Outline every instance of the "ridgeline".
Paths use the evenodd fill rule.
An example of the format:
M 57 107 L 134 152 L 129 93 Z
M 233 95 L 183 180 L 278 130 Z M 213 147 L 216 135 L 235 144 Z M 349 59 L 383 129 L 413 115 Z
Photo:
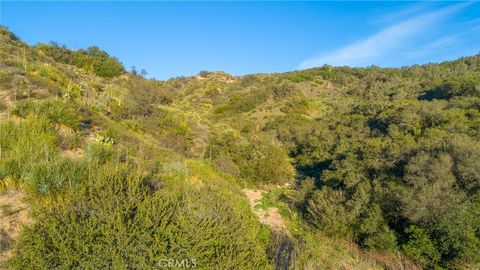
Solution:
M 208 269 L 479 269 L 480 263 L 480 55 L 465 57 L 454 61 L 397 68 L 357 68 L 328 66 L 279 74 L 258 74 L 236 77 L 220 72 L 201 72 L 198 76 L 173 78 L 165 81 L 144 78 L 135 72 L 127 72 L 120 61 L 97 47 L 74 51 L 54 43 L 28 46 L 7 29 L 0 28 L 0 267 L 15 269 L 160 269 L 166 267 Z

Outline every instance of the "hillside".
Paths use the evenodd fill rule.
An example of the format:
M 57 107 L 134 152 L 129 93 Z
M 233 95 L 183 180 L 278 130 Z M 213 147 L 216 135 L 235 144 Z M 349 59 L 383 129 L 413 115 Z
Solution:
M 0 28 L 0 267 L 15 269 L 154 269 L 191 267 L 202 269 L 479 269 L 480 262 L 480 55 L 465 57 L 455 61 L 398 68 L 356 68 L 328 66 L 279 74 L 258 74 L 236 77 L 220 72 L 202 72 L 197 76 L 158 81 L 127 72 L 119 61 L 97 47 L 74 51 L 56 44 L 26 45 L 6 28 Z

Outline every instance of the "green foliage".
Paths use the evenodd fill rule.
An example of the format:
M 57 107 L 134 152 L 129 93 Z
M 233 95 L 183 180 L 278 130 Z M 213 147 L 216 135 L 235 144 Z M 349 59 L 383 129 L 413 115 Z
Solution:
M 446 80 L 437 86 L 433 89 L 426 92 L 421 98 L 430 100 L 435 99 L 448 99 L 459 96 L 480 96 L 480 79 L 473 75 L 469 74 L 464 76 L 456 77 L 452 79 Z
M 480 104 L 479 87 L 480 55 L 449 62 L 399 68 L 356 68 L 328 66 L 283 74 L 261 74 L 236 77 L 219 72 L 202 73 L 200 77 L 176 78 L 165 81 L 147 80 L 139 76 L 115 77 L 125 72 L 120 62 L 97 48 L 73 51 L 55 44 L 30 47 L 13 36 L 8 30 L 1 28 L 0 52 L 5 59 L 0 70 L 1 110 L 14 109 L 10 120 L 0 120 L 0 181 L 3 191 L 13 182 L 26 190 L 35 209 L 35 225 L 24 230 L 18 244 L 13 266 L 17 268 L 153 268 L 162 257 L 196 258 L 199 268 L 254 269 L 272 268 L 272 258 L 278 267 L 289 264 L 301 269 L 342 268 L 345 257 L 368 270 L 377 267 L 377 262 L 388 269 L 400 264 L 397 253 L 402 252 L 426 268 L 476 269 L 480 263 L 479 193 L 480 187 Z M 267 228 L 260 225 L 239 191 L 239 186 L 256 186 L 271 190 L 263 197 L 260 207 L 278 206 L 293 239 L 276 235 L 272 239 Z M 363 251 L 344 247 L 342 240 L 368 250 L 369 264 L 362 259 Z M 275 185 L 294 182 L 293 187 L 275 190 Z M 8 112 L 0 112 L 0 119 L 10 118 Z M 402 263 L 407 268 L 415 269 L 414 263 Z
M 206 152 L 208 158 L 212 160 L 214 165 L 220 170 L 240 177 L 248 181 L 259 184 L 282 184 L 291 181 L 294 175 L 294 172 L 287 154 L 278 146 L 271 144 L 259 144 L 254 142 L 250 143 L 246 140 L 233 132 L 225 132 L 216 136 L 212 136 L 210 140 L 210 145 Z
M 279 99 L 283 99 L 289 97 L 299 96 L 300 93 L 299 93 L 294 84 L 282 81 L 273 81 L 275 82 L 268 83 L 266 86 L 267 91 L 271 93 L 272 93 L 273 97 Z
M 125 71 L 123 64 L 117 59 L 108 55 L 107 53 L 94 46 L 84 50 L 83 49 L 72 51 L 64 46 L 60 46 L 54 42 L 50 44 L 41 44 L 37 45 L 38 49 L 47 55 L 51 57 L 56 61 L 67 64 L 71 64 L 92 72 L 99 76 L 106 78 L 110 78 L 118 76 L 126 72 Z
M 440 259 L 440 254 L 426 232 L 422 229 L 414 226 L 410 226 L 406 231 L 409 235 L 409 240 L 406 244 L 402 246 L 406 254 L 411 257 L 423 266 L 426 267 L 432 267 L 436 265 Z
M 20 103 L 13 109 L 12 113 L 20 117 L 24 118 L 31 114 L 47 119 L 52 123 L 56 124 L 60 124 L 73 129 L 80 129 L 80 124 L 83 118 L 80 112 L 77 108 L 76 105 L 66 101 L 52 99 L 48 99 L 41 102 L 30 102 L 28 101 Z
M 480 256 L 478 252 L 480 249 L 480 240 L 479 236 L 480 230 L 480 210 L 479 195 L 478 192 L 475 196 L 460 206 L 456 207 L 456 211 L 447 215 L 442 216 L 434 228 L 431 228 L 432 234 L 432 239 L 445 261 L 449 262 L 447 266 L 452 267 L 463 262 L 470 262 L 476 264 L 480 264 Z M 454 267 L 458 268 L 462 267 Z
M 168 148 L 185 154 L 189 152 L 192 145 L 193 135 L 187 122 L 185 115 L 179 111 L 161 108 L 154 110 L 151 116 L 143 119 L 144 120 L 140 122 L 144 125 L 144 129 L 157 136 L 162 145 Z
M 198 76 L 203 77 L 207 77 L 209 73 L 208 71 L 204 70 L 200 71 L 199 70 Z
M 421 153 L 412 158 L 406 166 L 404 180 L 407 182 L 408 188 L 404 193 L 402 197 L 404 213 L 404 216 L 416 223 L 420 223 L 429 224 L 435 222 L 435 218 L 441 216 L 445 215 L 451 206 L 445 204 L 446 200 L 452 203 L 459 201 L 463 194 L 452 189 L 456 179 L 451 171 L 452 161 L 449 155 L 442 154 L 437 157 L 431 157 L 425 153 Z
M 152 190 L 144 178 L 133 172 L 131 168 L 107 164 L 92 172 L 86 183 L 71 192 L 71 200 L 66 204 L 57 204 L 52 210 L 44 209 L 41 213 L 41 218 L 35 226 L 25 230 L 18 244 L 18 255 L 12 264 L 14 269 L 31 269 L 74 268 L 157 269 L 162 259 L 194 259 L 198 269 L 210 269 L 218 267 L 224 269 L 268 269 L 270 266 L 265 254 L 265 247 L 268 236 L 247 210 L 248 205 L 232 192 L 209 187 L 201 188 L 190 187 L 177 183 L 172 183 L 160 190 Z
M 106 144 L 101 142 L 99 143 L 94 143 L 89 145 L 87 149 L 86 155 L 86 159 L 89 164 L 95 164 L 100 165 L 105 164 L 109 162 L 118 161 L 118 154 L 112 146 L 111 144 Z
M 2 154 L 0 161 L 0 179 L 9 176 L 19 179 L 22 173 L 24 173 L 26 169 L 39 160 L 43 159 L 47 159 L 53 155 L 53 151 L 57 141 L 56 135 L 48 121 L 34 116 L 30 116 L 18 126 L 10 122 L 0 122 L 0 146 Z
M 263 209 L 265 210 L 271 207 L 272 207 L 272 194 L 264 192 L 262 193 L 262 197 L 259 203 L 255 207 L 259 209 Z
M 309 176 L 314 176 L 318 177 L 321 172 L 330 161 L 331 157 L 330 151 L 333 145 L 334 141 L 333 135 L 327 127 L 316 121 L 297 115 L 289 115 L 284 117 L 280 117 L 270 123 L 266 127 L 267 130 L 274 130 L 278 138 L 289 151 L 291 156 L 296 160 L 297 167 Z
M 94 138 L 94 142 L 103 144 L 108 145 L 112 145 L 114 144 L 114 140 L 110 137 L 108 136 L 98 135 Z
M 303 97 L 295 97 L 290 100 L 286 103 L 284 107 L 281 108 L 281 111 L 287 114 L 307 114 L 308 110 L 312 109 L 311 108 L 311 104 L 310 106 L 309 100 Z
M 393 230 L 389 228 L 387 223 L 383 219 L 380 207 L 377 205 L 369 209 L 359 217 L 359 220 L 355 227 L 354 231 L 360 244 L 361 245 L 368 248 L 373 250 L 392 251 L 396 250 L 397 244 L 397 238 Z
M 350 218 L 347 211 L 343 205 L 345 198 L 343 192 L 325 188 L 321 190 L 317 190 L 309 201 L 307 209 L 307 213 L 310 221 L 313 225 L 321 229 L 329 235 L 334 235 L 345 236 L 351 233 L 350 232 L 348 225 Z
M 453 172 L 456 176 L 459 185 L 465 192 L 474 194 L 480 190 L 480 143 L 467 136 L 460 135 L 453 138 L 451 142 L 451 154 L 454 161 L 454 165 Z
M 69 160 L 69 159 L 53 159 L 48 160 L 41 160 L 31 164 L 22 175 L 22 179 L 32 188 L 41 195 L 45 195 L 49 193 L 58 193 L 67 188 L 72 188 L 76 186 L 85 178 L 87 171 L 83 163 Z
M 78 184 L 81 180 L 85 170 L 81 162 L 73 161 L 57 155 L 55 150 L 58 146 L 58 138 L 56 133 L 50 122 L 40 117 L 31 115 L 17 125 L 10 122 L 0 122 L 0 185 L 8 177 L 18 181 L 34 193 L 41 195 L 45 195 L 62 191 L 63 189 L 72 187 Z
M 8 36 L 10 39 L 15 40 L 19 40 L 19 38 L 5 26 L 3 25 L 4 24 L 0 25 L 0 35 L 4 36 Z

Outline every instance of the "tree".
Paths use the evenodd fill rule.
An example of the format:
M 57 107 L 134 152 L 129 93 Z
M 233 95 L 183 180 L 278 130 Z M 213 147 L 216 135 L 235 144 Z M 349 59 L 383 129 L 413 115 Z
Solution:
M 422 229 L 414 226 L 410 226 L 406 231 L 409 236 L 409 241 L 404 245 L 402 247 L 406 254 L 411 257 L 423 266 L 426 267 L 432 268 L 437 265 L 440 259 L 440 254 L 426 232 Z
M 138 74 L 138 73 L 135 66 L 131 66 L 131 71 L 130 71 L 133 75 L 137 76 Z
M 437 218 L 448 213 L 452 208 L 452 204 L 458 203 L 463 196 L 462 192 L 455 191 L 454 187 L 456 179 L 451 170 L 453 165 L 452 158 L 447 154 L 441 153 L 433 157 L 424 152 L 423 151 L 411 158 L 405 169 L 405 173 L 404 180 L 406 185 L 402 197 L 404 215 L 413 222 L 424 224 L 434 224 Z

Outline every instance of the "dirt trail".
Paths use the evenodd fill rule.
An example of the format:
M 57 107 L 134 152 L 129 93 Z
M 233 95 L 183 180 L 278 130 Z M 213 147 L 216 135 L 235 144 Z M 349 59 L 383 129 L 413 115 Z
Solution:
M 283 218 L 276 207 L 270 207 L 265 210 L 255 206 L 259 205 L 262 198 L 262 191 L 258 191 L 250 189 L 243 189 L 242 191 L 248 199 L 252 208 L 253 212 L 258 216 L 260 222 L 270 227 L 271 229 L 280 231 L 287 232 L 284 219 Z
M 261 204 L 262 196 L 262 190 L 243 189 L 242 191 L 248 199 L 253 211 L 258 217 L 260 222 L 270 227 L 272 231 L 273 240 L 274 244 L 273 244 L 270 256 L 275 260 L 275 269 L 280 270 L 286 270 L 291 269 L 291 265 L 295 251 L 294 252 L 295 247 L 294 240 L 286 227 L 285 221 L 279 212 L 278 208 L 274 207 L 269 207 L 265 209 L 258 208 L 257 205 Z
M 4 193 L 0 193 L 0 266 L 8 260 L 12 255 L 12 248 L 13 240 L 17 238 L 23 225 L 27 225 L 32 224 L 32 220 L 29 215 L 30 206 L 24 202 L 24 193 L 18 191 L 12 190 Z

